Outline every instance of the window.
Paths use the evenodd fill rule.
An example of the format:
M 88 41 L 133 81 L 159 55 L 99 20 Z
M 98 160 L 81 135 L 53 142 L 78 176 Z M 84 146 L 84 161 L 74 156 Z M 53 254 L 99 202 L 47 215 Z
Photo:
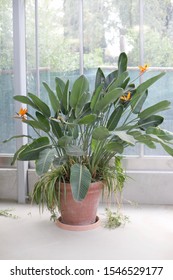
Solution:
M 25 0 L 26 26 L 26 72 L 27 91 L 33 92 L 39 95 L 46 101 L 47 96 L 42 86 L 43 80 L 49 83 L 54 89 L 54 80 L 57 75 L 66 80 L 69 76 L 72 82 L 79 73 L 84 73 L 90 81 L 92 86 L 97 67 L 101 67 L 106 73 L 116 67 L 118 55 L 122 51 L 126 51 L 129 57 L 130 75 L 134 78 L 138 72 L 137 66 L 147 62 L 150 66 L 150 72 L 146 73 L 146 78 L 150 75 L 156 74 L 164 69 L 167 73 L 158 83 L 150 88 L 150 103 L 163 99 L 168 99 L 173 102 L 172 88 L 173 54 L 172 49 L 173 31 L 173 0 L 164 1 L 160 0 L 123 0 L 97 0 L 93 1 L 81 0 L 44 0 L 40 1 L 36 0 Z M 14 105 L 12 97 L 13 93 L 13 35 L 12 0 L 0 0 L 0 93 L 1 97 L 0 108 L 0 120 L 2 125 L 0 127 L 0 142 L 14 134 L 16 122 L 13 117 L 15 113 Z M 150 150 L 142 146 L 139 146 L 134 149 L 128 149 L 127 155 L 157 156 L 161 156 L 165 155 L 159 147 L 155 150 Z M 173 131 L 173 108 L 167 112 L 162 112 L 166 120 L 164 128 Z M 15 149 L 15 140 L 6 144 L 0 145 L 0 153 L 4 154 L 14 153 Z

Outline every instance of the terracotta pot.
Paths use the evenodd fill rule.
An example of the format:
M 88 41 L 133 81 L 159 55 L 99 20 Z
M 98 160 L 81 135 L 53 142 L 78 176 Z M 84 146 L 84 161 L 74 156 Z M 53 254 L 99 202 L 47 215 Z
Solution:
M 60 204 L 61 222 L 64 224 L 81 226 L 88 225 L 92 224 L 96 222 L 96 215 L 100 197 L 103 185 L 102 182 L 94 182 L 96 183 L 91 183 L 88 192 L 86 196 L 83 200 L 79 202 L 73 199 L 71 188 L 70 184 L 66 184 L 66 195 L 64 195 L 64 184 L 61 184 Z

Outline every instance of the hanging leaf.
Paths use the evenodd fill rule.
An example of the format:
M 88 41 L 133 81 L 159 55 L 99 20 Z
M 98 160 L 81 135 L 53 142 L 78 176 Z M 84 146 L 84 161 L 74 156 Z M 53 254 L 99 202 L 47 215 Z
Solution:
M 162 129 L 158 127 L 149 127 L 146 131 L 147 134 L 151 134 L 155 135 L 163 140 L 168 141 L 169 141 L 173 140 L 173 133 L 164 129 Z
M 39 155 L 38 159 L 36 161 L 36 171 L 39 176 L 40 176 L 47 172 L 49 169 L 54 159 L 56 154 L 56 150 L 54 149 L 48 149 L 50 148 L 46 149 L 40 152 Z
M 116 131 L 112 131 L 112 135 L 116 135 L 117 136 L 122 140 L 128 143 L 128 144 L 135 145 L 136 142 L 133 136 L 129 134 L 128 135 L 126 131 L 118 131 L 114 130 Z
M 48 137 L 41 137 L 35 140 L 31 143 L 24 146 L 24 149 L 18 154 L 18 158 L 16 159 L 24 161 L 27 160 L 34 160 L 38 159 L 39 155 L 39 154 L 41 151 L 46 149 L 50 147 L 49 141 Z
M 86 195 L 90 185 L 91 181 L 91 175 L 87 167 L 80 164 L 74 164 L 73 166 L 72 164 L 70 175 L 70 182 L 72 190 L 73 197 L 76 201 L 80 201 L 84 199 Z

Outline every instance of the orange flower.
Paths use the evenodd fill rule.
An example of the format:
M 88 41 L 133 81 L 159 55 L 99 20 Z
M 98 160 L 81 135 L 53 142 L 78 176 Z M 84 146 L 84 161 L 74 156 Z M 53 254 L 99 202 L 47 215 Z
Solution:
M 28 108 L 20 108 L 19 112 L 17 114 L 19 117 L 26 118 L 26 114 L 28 110 L 26 109 Z
M 138 66 L 141 74 L 145 72 L 149 67 L 149 66 L 150 65 L 146 64 L 143 66 Z
M 27 111 L 27 108 L 20 108 L 18 115 L 23 116 L 27 113 L 28 109 Z
M 120 97 L 121 100 L 124 101 L 129 101 L 131 98 L 131 93 L 129 91 L 128 94 Z

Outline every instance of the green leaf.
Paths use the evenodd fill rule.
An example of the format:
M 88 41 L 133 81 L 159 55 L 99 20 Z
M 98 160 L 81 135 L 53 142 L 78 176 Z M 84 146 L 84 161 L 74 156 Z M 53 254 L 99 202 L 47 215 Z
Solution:
M 152 85 L 163 76 L 165 75 L 165 72 L 163 72 L 149 79 L 141 84 L 137 87 L 136 92 L 138 94 L 143 92 L 147 90 L 149 86 L 150 87 Z
M 17 95 L 12 98 L 15 99 L 17 101 L 21 102 L 21 103 L 29 105 L 35 109 L 38 109 L 38 107 L 26 96 Z
M 71 136 L 66 135 L 62 136 L 62 137 L 58 139 L 58 145 L 61 147 L 65 147 L 73 141 L 71 140 L 73 140 Z
M 119 105 L 113 112 L 110 117 L 108 121 L 107 126 L 108 130 L 111 131 L 115 129 L 122 115 L 123 111 L 123 106 L 121 105 Z
M 169 141 L 173 140 L 173 133 L 169 131 L 162 129 L 158 127 L 149 127 L 146 131 L 147 134 L 153 134 L 162 139 L 162 140 Z
M 93 139 L 100 140 L 100 141 L 105 139 L 109 137 L 110 136 L 110 132 L 109 131 L 106 127 L 101 126 L 96 128 L 93 130 L 93 131 L 92 135 Z
M 157 113 L 168 109 L 170 104 L 172 104 L 169 101 L 165 100 L 160 102 L 159 102 L 154 105 L 149 107 L 140 113 L 139 116 L 140 119 L 144 119 L 149 117 Z
M 136 136 L 135 135 L 135 139 L 140 143 L 142 143 L 149 147 L 151 149 L 155 149 L 156 147 L 156 146 L 153 141 L 153 140 L 155 141 L 153 138 L 148 135 L 144 134 L 146 135 L 141 135 L 143 134 Z
M 36 120 L 30 120 L 24 119 L 23 122 L 29 125 L 35 129 L 43 130 L 43 131 L 47 133 L 48 132 L 50 131 L 45 127 L 46 126 L 42 123 Z
M 65 111 L 64 110 L 64 114 L 68 114 L 69 112 L 69 105 L 70 99 L 69 101 L 70 96 L 69 87 L 69 80 L 68 80 L 65 85 L 64 91 L 63 93 L 62 104 Z
M 108 75 L 105 80 L 104 89 L 106 89 L 116 78 L 117 80 L 118 74 L 118 70 L 115 70 L 110 73 Z
M 87 79 L 84 75 L 81 75 L 74 83 L 72 89 L 70 97 L 70 105 L 72 108 L 76 108 L 77 105 L 80 99 L 80 98 L 83 94 L 84 93 L 88 93 L 89 87 L 89 83 Z
M 161 144 L 164 149 L 169 155 L 173 156 L 173 149 L 169 146 L 165 144 L 161 143 Z
M 80 201 L 84 199 L 86 195 L 90 185 L 91 181 L 91 175 L 87 167 L 79 164 L 74 164 L 73 166 L 72 164 L 70 175 L 70 182 L 72 190 L 73 197 L 76 201 Z
M 38 159 L 39 155 L 39 154 L 41 151 L 50 147 L 49 141 L 48 137 L 41 137 L 35 140 L 30 144 L 25 145 L 24 149 L 20 152 L 17 159 L 20 160 L 26 161 L 29 160 L 34 160 Z
M 42 83 L 46 90 L 48 94 L 51 105 L 55 113 L 56 113 L 58 112 L 60 108 L 60 104 L 58 99 L 56 97 L 54 93 L 50 88 L 47 83 L 44 82 Z
M 69 156 L 79 157 L 84 155 L 84 151 L 79 147 L 74 145 L 67 145 L 69 146 L 65 147 L 66 154 Z
M 44 131 L 47 132 L 51 131 L 50 130 L 50 127 L 49 122 L 45 116 L 37 111 L 36 112 L 36 116 L 38 120 L 38 122 L 42 125 L 40 126 L 44 127 Z
M 98 112 L 98 113 L 103 111 L 104 109 L 116 101 L 119 97 L 123 95 L 123 89 L 119 88 L 116 88 L 105 94 L 105 96 L 97 103 L 95 107 L 94 112 Z
M 55 78 L 56 88 L 56 92 L 59 100 L 61 101 L 63 97 L 63 93 L 65 88 L 65 84 L 63 80 L 58 77 Z
M 95 91 L 100 85 L 104 84 L 105 80 L 105 77 L 103 72 L 101 68 L 98 68 L 96 73 L 95 84 Z
M 49 107 L 39 98 L 35 95 L 31 93 L 28 93 L 28 95 L 32 100 L 35 105 L 36 105 L 40 112 L 44 113 L 42 114 L 45 115 L 46 117 L 50 117 L 51 113 Z
M 148 95 L 148 90 L 144 91 L 144 92 L 140 94 L 136 94 L 136 90 L 135 93 L 130 102 L 132 108 L 132 112 L 135 114 L 139 114 L 146 99 Z
M 122 52 L 119 57 L 118 62 L 118 76 L 122 74 L 123 72 L 127 70 L 127 64 L 128 60 L 127 56 L 125 52 Z
M 116 131 L 116 130 L 112 132 L 112 135 L 116 135 L 117 136 L 122 140 L 128 143 L 128 144 L 135 145 L 136 142 L 133 136 L 129 134 L 126 133 L 126 131 Z
M 58 122 L 59 121 L 56 121 L 52 119 L 50 119 L 50 123 L 52 127 L 52 130 L 54 134 L 57 138 L 58 139 L 63 136 L 63 133 L 61 127 Z
M 97 116 L 98 115 L 92 114 L 88 115 L 87 115 L 82 118 L 78 121 L 78 124 L 90 124 L 94 122 L 96 120 Z
M 149 127 L 156 127 L 162 123 L 164 119 L 163 117 L 156 115 L 152 115 L 154 116 L 149 116 L 151 117 L 144 119 L 140 119 L 138 122 L 138 126 L 139 124 L 140 129 L 145 130 Z
M 18 158 L 19 153 L 20 154 L 22 150 L 24 150 L 27 145 L 27 144 L 23 145 L 15 152 L 15 153 L 13 157 L 13 159 L 11 163 L 11 165 L 14 165 L 15 162 Z
M 108 151 L 114 152 L 122 154 L 124 149 L 123 145 L 119 143 L 115 142 L 108 142 L 110 143 L 106 144 L 104 148 Z
M 96 105 L 99 100 L 101 95 L 103 92 L 103 86 L 101 83 L 101 85 L 97 87 L 92 96 L 91 101 L 90 107 L 92 111 L 93 109 L 93 112 Z
M 46 149 L 40 152 L 39 155 L 38 159 L 36 161 L 36 171 L 39 176 L 40 176 L 47 172 L 49 169 L 54 159 L 56 154 L 56 150 L 54 149 L 48 149 L 50 148 Z
M 86 103 L 89 101 L 90 97 L 89 93 L 88 92 L 86 93 L 84 92 L 80 97 L 76 106 L 75 111 L 75 116 L 78 117 L 83 114 L 83 109 Z
M 29 138 L 33 140 L 33 137 L 32 137 L 28 135 L 15 135 L 17 136 L 13 136 L 9 138 L 2 141 L 2 143 L 6 143 L 14 139 L 25 137 Z
M 117 79 L 116 79 L 111 82 L 113 83 L 110 83 L 108 87 L 108 91 L 112 91 L 110 90 L 117 88 L 122 88 L 122 85 L 128 77 L 128 71 L 123 72 Z

